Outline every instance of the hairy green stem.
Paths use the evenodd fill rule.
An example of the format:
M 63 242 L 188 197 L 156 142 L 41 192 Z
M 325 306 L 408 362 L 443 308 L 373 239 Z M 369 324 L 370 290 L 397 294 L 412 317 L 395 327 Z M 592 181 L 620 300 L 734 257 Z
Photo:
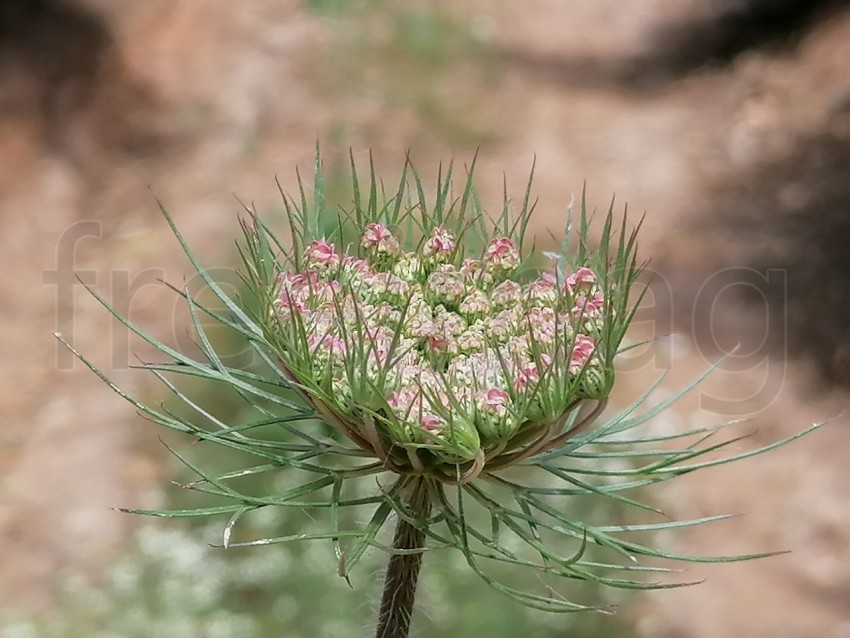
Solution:
M 388 565 L 381 603 L 376 638 L 408 638 L 419 573 L 422 561 L 422 552 L 410 551 L 424 548 L 425 534 L 423 530 L 416 527 L 400 516 L 393 541 L 393 548 L 405 552 L 391 555 Z M 425 520 L 430 512 L 431 504 L 427 483 L 427 479 L 419 477 L 411 481 L 409 496 L 407 502 L 408 515 L 415 520 Z

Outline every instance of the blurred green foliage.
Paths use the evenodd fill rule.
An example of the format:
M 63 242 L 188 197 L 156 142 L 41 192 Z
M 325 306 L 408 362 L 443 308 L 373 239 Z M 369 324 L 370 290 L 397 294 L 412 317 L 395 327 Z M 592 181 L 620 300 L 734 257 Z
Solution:
M 113 564 L 101 581 L 94 583 L 71 577 L 63 582 L 60 606 L 50 615 L 33 620 L 0 613 L 2 638 L 267 638 L 282 636 L 289 638 L 346 638 L 369 635 L 373 628 L 381 554 L 372 554 L 368 568 L 376 574 L 375 578 L 363 578 L 351 589 L 336 574 L 336 563 L 329 543 L 283 547 L 268 547 L 224 551 L 211 548 L 205 541 L 215 542 L 221 526 L 214 522 L 199 526 L 159 522 L 142 526 L 128 551 Z M 472 636 L 486 633 L 490 638 L 507 638 L 525 634 L 543 638 L 582 638 L 627 636 L 616 617 L 596 614 L 549 615 L 512 604 L 485 586 L 463 565 L 455 564 L 448 554 L 433 553 L 427 556 L 413 633 L 424 638 L 448 635 Z M 269 509 L 254 525 L 274 534 L 281 523 L 280 515 Z
M 491 99 L 500 76 L 500 67 L 495 49 L 490 43 L 484 19 L 459 14 L 451 4 L 438 2 L 395 2 L 391 0 L 307 0 L 307 7 L 327 21 L 332 34 L 329 50 L 329 71 L 326 88 L 333 102 L 345 104 L 339 126 L 344 129 L 357 121 L 361 105 L 368 105 L 368 111 L 412 113 L 419 126 L 403 132 L 417 141 L 439 139 L 452 144 L 479 145 L 495 139 L 497 129 Z

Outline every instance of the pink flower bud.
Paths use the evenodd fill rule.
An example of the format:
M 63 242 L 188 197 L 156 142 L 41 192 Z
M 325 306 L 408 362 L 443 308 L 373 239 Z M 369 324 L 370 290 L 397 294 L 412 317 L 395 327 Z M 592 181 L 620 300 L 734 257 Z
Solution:
M 458 336 L 467 329 L 467 322 L 458 314 L 451 312 L 443 311 L 445 312 L 438 313 L 434 320 L 439 331 L 448 336 Z
M 570 312 L 575 316 L 580 316 L 586 318 L 598 316 L 602 312 L 604 305 L 604 296 L 602 292 L 597 292 L 590 299 L 580 294 L 576 299 L 575 307 Z
M 449 340 L 444 336 L 436 334 L 432 334 L 427 336 L 427 344 L 430 351 L 434 353 L 443 352 L 448 348 Z
M 366 287 L 365 296 L 373 301 L 393 300 L 398 301 L 409 292 L 410 287 L 408 283 L 391 273 L 385 272 L 380 272 L 363 277 L 363 281 Z
M 524 365 L 517 373 L 514 380 L 514 389 L 519 392 L 525 392 L 531 388 L 533 388 L 539 380 L 539 374 L 536 365 L 532 362 L 531 362 Z
M 404 253 L 393 267 L 393 274 L 410 283 L 418 282 L 421 274 L 421 264 L 419 258 L 413 253 Z
M 336 252 L 334 246 L 323 240 L 314 240 L 307 248 L 305 252 L 305 256 L 309 264 L 316 266 L 329 266 L 339 262 L 339 256 Z
M 341 292 L 341 287 L 338 281 L 319 281 L 310 285 L 304 293 L 304 295 L 308 300 L 311 306 L 315 308 L 324 304 L 333 304 L 334 300 Z
M 506 237 L 500 237 L 492 240 L 485 251 L 484 258 L 485 263 L 494 265 L 504 269 L 512 269 L 517 267 L 520 261 L 519 254 L 510 238 Z
M 300 294 L 309 289 L 312 285 L 317 284 L 320 280 L 320 274 L 315 270 L 310 270 L 299 273 L 283 273 L 278 277 L 278 281 L 284 290 L 289 290 L 296 294 Z
M 472 353 L 483 349 L 486 344 L 484 334 L 480 331 L 468 329 L 453 339 L 449 346 L 449 351 L 453 353 Z
M 463 264 L 461 268 L 461 272 L 466 276 L 472 277 L 483 269 L 483 264 L 480 260 L 468 258 L 463 259 Z
M 392 410 L 401 418 L 407 418 L 414 407 L 414 403 L 418 402 L 421 409 L 421 402 L 422 394 L 420 389 L 415 385 L 410 385 L 392 393 L 387 399 L 387 403 Z
M 580 334 L 576 336 L 570 356 L 570 361 L 568 369 L 570 373 L 575 374 L 584 368 L 595 351 L 595 343 L 591 338 L 585 335 Z
M 446 256 L 454 250 L 455 246 L 455 240 L 452 234 L 447 231 L 443 225 L 434 228 L 429 238 L 425 242 L 422 250 L 424 257 L 442 256 Z
M 442 431 L 446 424 L 445 420 L 437 415 L 426 413 L 421 417 L 421 427 L 427 433 L 431 435 L 437 435 Z
M 397 255 L 399 252 L 399 242 L 383 224 L 377 223 L 367 224 L 364 234 L 361 239 L 361 246 L 371 250 L 388 255 Z
M 462 460 L 470 460 L 496 442 L 509 441 L 523 422 L 547 423 L 557 415 L 557 401 L 608 391 L 608 386 L 593 377 L 608 374 L 598 358 L 611 347 L 586 335 L 596 335 L 605 299 L 592 269 L 580 267 L 566 280 L 546 272 L 534 279 L 512 275 L 521 262 L 518 248 L 510 237 L 498 237 L 489 242 L 480 259 L 461 259 L 456 238 L 442 225 L 427 232 L 418 254 L 401 252 L 397 240 L 383 223 L 371 223 L 362 229 L 359 253 L 363 258 L 346 254 L 324 239 L 310 242 L 304 252 L 300 273 L 279 275 L 275 289 L 274 312 L 287 348 L 309 350 L 296 359 L 320 386 L 321 401 L 339 401 L 341 412 L 356 419 L 358 404 L 373 410 L 375 392 L 386 398 L 383 424 L 392 443 L 425 443 Z M 561 383 L 568 370 L 580 384 Z M 516 411 L 512 397 L 519 402 L 522 409 Z
M 423 339 L 436 334 L 437 328 L 431 318 L 423 314 L 410 316 L 406 325 L 406 332 L 411 337 Z
M 274 303 L 274 307 L 281 319 L 288 320 L 294 312 L 304 317 L 308 312 L 306 304 L 302 301 L 291 296 L 288 291 L 282 290 L 280 295 Z
M 596 275 L 592 270 L 586 267 L 580 267 L 564 281 L 564 291 L 571 294 L 581 291 L 589 291 L 592 286 L 596 281 Z
M 479 391 L 476 402 L 477 406 L 481 411 L 498 416 L 501 416 L 507 413 L 509 402 L 510 404 L 510 395 L 503 389 L 495 387 Z
M 503 310 L 495 316 L 484 318 L 484 328 L 486 336 L 491 339 L 497 341 L 506 341 L 517 329 L 514 313 L 510 310 Z
M 461 274 L 469 281 L 483 288 L 489 288 L 493 282 L 493 274 L 488 271 L 484 262 L 480 260 L 467 258 L 464 261 L 460 269 Z
M 346 256 L 342 262 L 345 269 L 360 276 L 366 276 L 372 273 L 370 266 L 365 260 L 350 256 Z
M 322 301 L 314 298 L 316 291 L 325 292 L 329 284 L 320 280 L 318 272 L 311 270 L 303 273 L 282 273 L 278 276 L 277 280 L 280 285 L 280 291 L 275 302 L 275 307 L 282 316 L 289 317 L 293 311 L 297 312 L 302 315 L 306 313 L 311 305 L 315 308 Z M 337 288 L 332 288 L 325 296 L 332 295 Z
M 390 231 L 383 225 L 379 223 L 373 223 L 367 225 L 361 240 L 361 245 L 365 248 L 370 248 L 377 247 L 381 241 L 390 237 L 391 235 Z

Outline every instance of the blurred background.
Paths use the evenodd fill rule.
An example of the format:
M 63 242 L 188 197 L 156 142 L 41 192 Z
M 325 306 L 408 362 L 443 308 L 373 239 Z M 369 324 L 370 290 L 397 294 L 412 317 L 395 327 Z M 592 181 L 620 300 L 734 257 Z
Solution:
M 235 264 L 236 196 L 271 214 L 280 210 L 275 178 L 294 190 L 296 165 L 308 175 L 317 140 L 331 176 L 344 173 L 350 148 L 360 162 L 371 152 L 383 174 L 395 179 L 407 149 L 427 176 L 443 161 L 469 162 L 478 147 L 482 201 L 499 206 L 503 175 L 518 198 L 535 157 L 539 237 L 562 226 L 568 202 L 587 184 L 590 205 L 604 211 L 612 200 L 645 217 L 640 254 L 650 260 L 651 292 L 634 332 L 652 343 L 624 360 L 615 403 L 624 404 L 668 368 L 658 401 L 704 369 L 723 352 L 735 353 L 707 383 L 650 426 L 661 432 L 748 417 L 755 442 L 765 444 L 822 419 L 837 417 L 828 427 L 778 452 L 686 478 L 652 495 L 671 516 L 744 515 L 720 524 L 655 540 L 672 549 L 711 554 L 789 549 L 792 553 L 746 564 L 690 567 L 686 576 L 707 582 L 682 590 L 618 597 L 617 616 L 562 617 L 527 611 L 501 598 L 450 558 L 428 558 L 415 628 L 418 636 L 618 636 L 696 638 L 732 635 L 781 637 L 850 636 L 850 431 L 840 413 L 847 407 L 850 364 L 850 13 L 845 2 L 806 0 L 531 0 L 525 2 L 330 0 L 0 0 L 0 353 L 0 636 L 4 637 L 366 636 L 376 607 L 378 556 L 351 590 L 337 575 L 328 546 L 223 552 L 210 549 L 224 521 L 153 521 L 114 512 L 111 507 L 158 507 L 195 504 L 169 482 L 182 476 L 156 439 L 160 433 L 56 344 L 51 333 L 60 331 L 122 386 L 158 404 L 164 389 L 129 367 L 140 347 L 84 290 L 87 282 L 156 336 L 179 346 L 190 338 L 180 306 L 159 279 L 182 285 L 192 272 L 158 211 L 153 195 L 165 203 L 205 264 L 227 271 Z M 255 525 L 273 536 L 284 515 L 271 513 Z

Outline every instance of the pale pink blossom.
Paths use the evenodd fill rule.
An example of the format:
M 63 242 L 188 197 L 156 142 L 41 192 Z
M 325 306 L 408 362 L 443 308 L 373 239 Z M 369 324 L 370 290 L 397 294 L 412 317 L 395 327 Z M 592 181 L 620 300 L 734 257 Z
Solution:
M 483 333 L 479 331 L 468 329 L 463 332 L 454 339 L 449 345 L 449 351 L 455 353 L 472 353 L 480 350 L 487 344 Z
M 302 273 L 282 273 L 277 280 L 281 288 L 275 303 L 276 309 L 282 314 L 288 315 L 294 310 L 300 314 L 305 314 L 309 308 L 309 302 L 314 295 L 314 289 L 323 291 L 329 284 L 320 280 L 318 271 L 310 270 Z M 333 294 L 333 287 L 329 294 Z
M 443 271 L 435 271 L 430 274 L 426 283 L 427 289 L 430 292 L 441 302 L 455 303 L 462 299 L 466 293 L 466 286 L 462 277 L 459 272 Z
M 299 273 L 283 273 L 278 276 L 278 283 L 285 289 L 296 291 L 301 291 L 320 281 L 320 275 L 318 271 L 312 269 Z
M 388 303 L 381 303 L 375 310 L 374 314 L 369 317 L 385 325 L 394 326 L 401 320 L 401 312 Z
M 431 369 L 424 366 L 418 351 L 413 351 L 400 362 L 397 369 L 397 382 L 408 389 L 412 384 L 417 383 L 421 386 L 429 387 L 433 383 L 429 374 Z
M 466 258 L 461 266 L 460 271 L 468 280 L 482 287 L 489 287 L 493 281 L 493 274 L 489 273 L 483 261 L 476 259 Z
M 503 368 L 499 357 L 491 350 L 457 356 L 448 365 L 447 376 L 453 383 L 453 391 L 456 395 L 460 395 L 476 386 L 502 387 L 507 385 L 504 376 Z
M 437 333 L 437 328 L 431 318 L 423 314 L 411 316 L 406 324 L 407 334 L 412 337 L 422 339 L 429 337 Z
M 319 281 L 307 288 L 307 298 L 310 299 L 312 305 L 333 304 L 335 299 L 341 294 L 341 284 L 337 281 Z
M 387 398 L 387 403 L 392 410 L 402 418 L 406 418 L 410 412 L 415 402 L 421 403 L 422 393 L 418 386 L 411 385 L 394 392 Z
M 466 330 L 468 324 L 461 316 L 455 313 L 445 311 L 438 314 L 434 320 L 436 326 L 439 331 L 448 336 L 457 336 Z
M 463 264 L 461 268 L 461 272 L 466 276 L 473 277 L 478 273 L 480 273 L 483 269 L 483 262 L 480 260 L 470 258 L 466 258 L 463 260 Z
M 511 306 L 519 302 L 522 295 L 522 290 L 520 284 L 510 280 L 506 280 L 494 288 L 491 293 L 490 300 L 493 305 L 499 307 Z
M 281 307 L 290 306 L 300 306 L 306 304 L 313 308 L 324 303 L 331 303 L 337 295 L 341 294 L 342 289 L 340 283 L 336 281 L 325 281 L 319 278 L 319 273 L 312 271 L 279 277 L 281 287 L 277 302 Z
M 472 316 L 485 314 L 490 311 L 491 305 L 485 294 L 477 290 L 466 296 L 460 304 L 458 308 L 461 313 Z
M 548 276 L 544 275 L 539 278 L 531 282 L 528 287 L 528 298 L 533 301 L 552 305 L 556 303 L 558 299 L 558 293 L 554 279 L 551 275 Z
M 308 332 L 308 340 L 315 334 L 318 339 L 324 339 L 327 334 L 334 332 L 337 325 L 335 312 L 332 307 L 320 307 L 310 313 L 309 322 L 305 326 Z
M 549 344 L 554 340 L 557 330 L 556 313 L 551 307 L 533 307 L 526 313 L 526 320 L 529 331 L 533 338 L 538 344 Z
M 386 342 L 376 342 L 366 345 L 366 356 L 367 372 L 370 377 L 374 377 L 385 368 L 388 362 L 389 355 L 391 344 Z
M 304 317 L 309 312 L 306 303 L 290 296 L 286 291 L 282 291 L 280 296 L 275 300 L 274 305 L 276 311 L 281 319 L 288 320 L 294 312 Z
M 420 276 L 421 270 L 421 263 L 418 257 L 412 253 L 404 253 L 393 267 L 393 274 L 410 283 L 417 282 Z
M 485 333 L 488 337 L 497 341 L 504 341 L 514 333 L 517 328 L 514 313 L 509 310 L 503 310 L 496 315 L 484 319 L 484 327 Z
M 380 298 L 389 297 L 399 299 L 408 293 L 410 289 L 410 285 L 402 279 L 391 273 L 385 272 L 380 272 L 365 276 L 363 280 L 369 291 L 370 296 L 375 296 Z

